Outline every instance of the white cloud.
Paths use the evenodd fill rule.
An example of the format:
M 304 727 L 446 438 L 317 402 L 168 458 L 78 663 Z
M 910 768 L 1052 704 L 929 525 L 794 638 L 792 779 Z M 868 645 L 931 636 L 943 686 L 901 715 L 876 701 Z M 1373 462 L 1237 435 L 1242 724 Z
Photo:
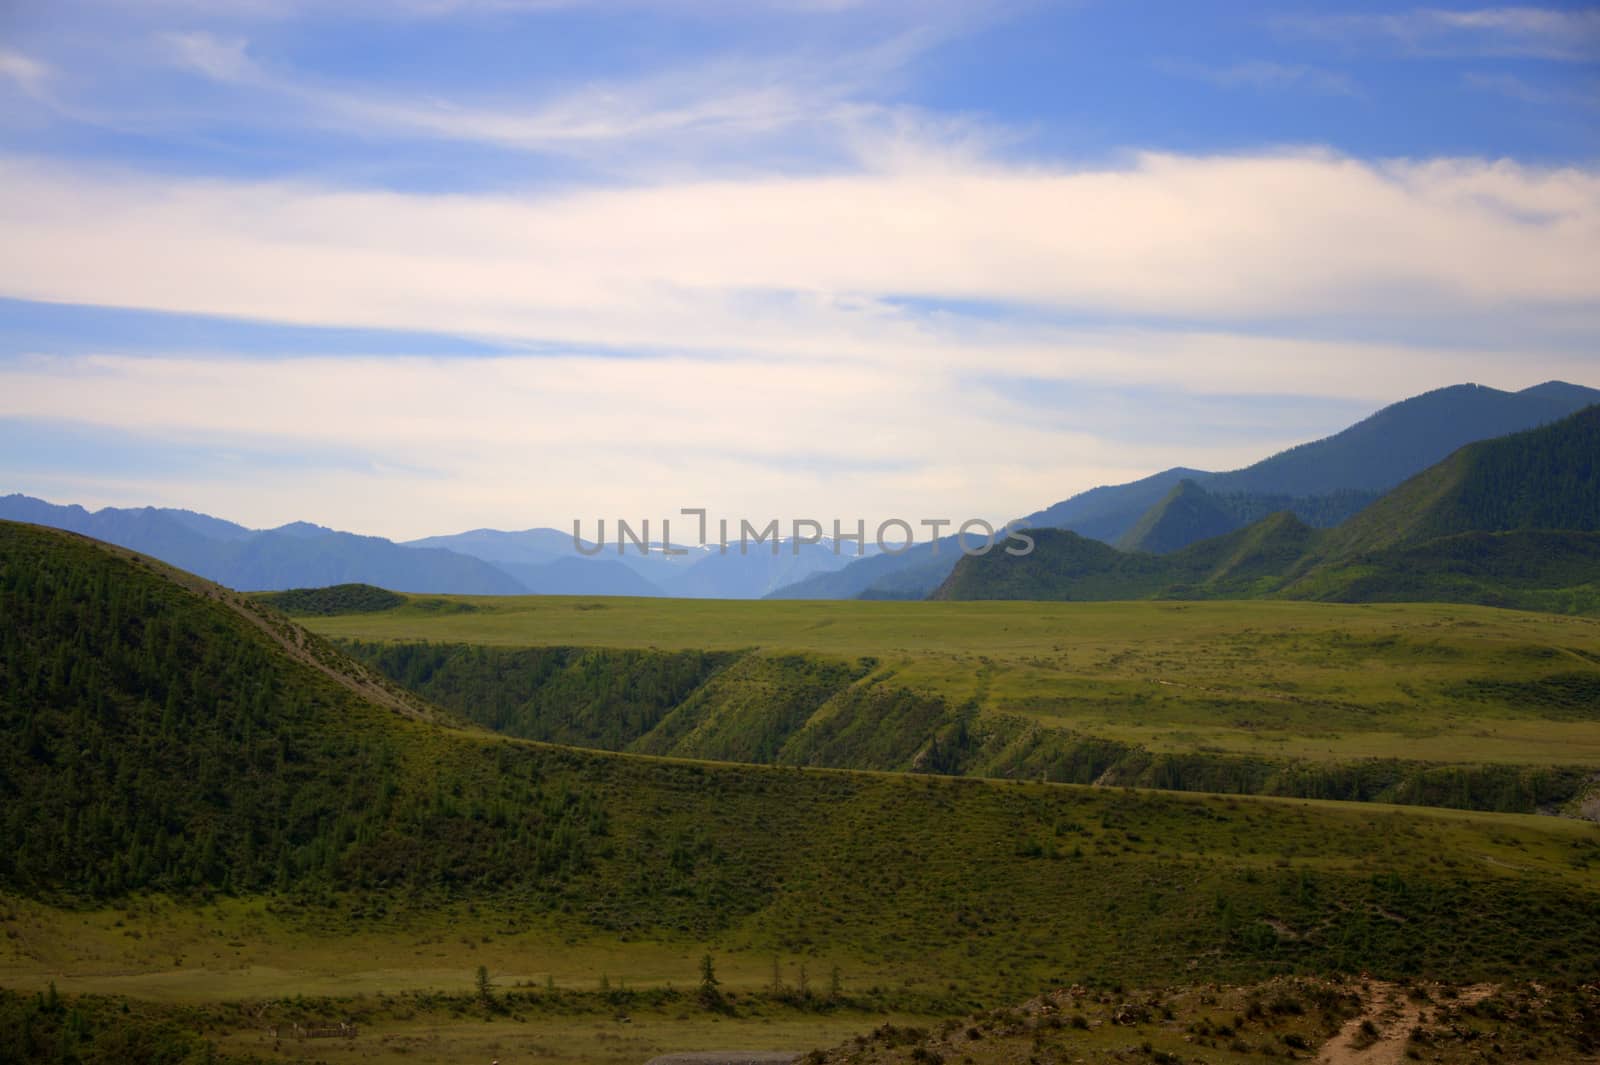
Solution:
M 174 61 L 182 67 L 218 81 L 238 83 L 258 80 L 261 75 L 257 66 L 247 53 L 247 40 L 242 37 L 222 37 L 202 31 L 164 33 L 159 38 L 169 49 Z
M 0 461 L 8 486 L 96 505 L 150 503 L 196 507 L 259 526 L 305 517 L 347 528 L 403 538 L 474 526 L 564 525 L 574 517 L 657 517 L 702 504 L 725 516 L 834 518 L 1015 517 L 1093 485 L 1125 481 L 1177 462 L 1226 469 L 1343 425 L 1332 412 L 1324 424 L 1285 425 L 1269 411 L 1253 431 L 1244 412 L 1235 436 L 1209 425 L 1198 440 L 1109 432 L 1092 411 L 1064 409 L 1051 421 L 934 363 L 911 372 L 859 363 L 741 362 L 685 357 L 639 361 L 569 357 L 449 358 L 140 358 L 101 356 L 0 361 L 0 416 L 67 419 L 168 440 L 205 451 L 284 448 L 302 454 L 375 457 L 369 470 L 352 461 L 298 468 L 277 463 L 203 476 L 190 472 L 119 477 L 100 483 L 14 474 Z M 1432 359 L 1390 349 L 1266 343 L 1238 336 L 1080 336 L 1036 353 L 1036 372 L 1059 375 L 1064 365 L 1136 377 L 1143 369 L 1173 372 L 1175 387 L 1201 387 L 1239 376 L 1347 390 L 1353 380 L 1387 400 L 1486 366 L 1441 352 Z M 1548 365 L 1496 383 L 1531 385 Z
M 1442 55 L 1517 56 L 1563 61 L 1591 62 L 1600 57 L 1600 10 L 1589 8 L 1562 9 L 1510 6 L 1462 10 L 1427 8 L 1384 14 L 1293 15 L 1276 18 L 1273 24 L 1291 33 L 1356 43 L 1383 41 L 1417 55 Z
M 1552 377 L 1594 382 L 1594 353 L 1567 355 L 1520 336 L 1505 347 L 1245 335 L 1193 322 L 1300 312 L 1375 324 L 1398 312 L 1414 322 L 1573 316 L 1592 338 L 1600 296 L 1600 174 L 1461 159 L 1372 165 L 1324 154 L 1217 157 L 1144 156 L 1105 170 L 1004 168 L 906 150 L 891 168 L 849 176 L 684 183 L 528 198 L 357 192 L 296 184 L 181 180 L 10 160 L 1 163 L 0 294 L 316 324 L 458 332 L 547 345 L 555 355 L 490 358 L 34 358 L 0 362 L 0 416 L 75 420 L 124 431 L 315 453 L 380 455 L 384 468 L 293 474 L 267 468 L 205 481 L 188 474 L 83 488 L 83 502 L 147 501 L 198 506 L 261 525 L 306 515 L 360 530 L 412 536 L 457 526 L 561 523 L 573 515 L 649 515 L 703 503 L 734 515 L 947 516 L 951 507 L 998 519 L 1025 513 L 1081 489 L 1180 463 L 1227 468 L 1341 425 L 1241 427 L 1238 438 L 1131 440 L 1068 400 L 1054 419 L 1011 382 L 1044 381 L 1067 397 L 1076 385 L 1257 396 L 1316 395 L 1381 403 L 1461 379 L 1519 388 Z M 903 296 L 1188 320 L 1168 327 L 1066 327 L 1049 314 L 965 315 L 905 307 Z M 645 359 L 579 354 L 588 344 L 654 355 Z M 50 484 L 10 477 L 14 487 L 48 493 Z
M 1360 94 L 1353 81 L 1345 74 L 1304 64 L 1287 64 L 1263 60 L 1257 60 L 1226 66 L 1208 66 L 1200 64 L 1170 62 L 1158 64 L 1159 68 L 1170 74 L 1197 79 L 1226 88 L 1247 88 L 1272 91 L 1297 87 L 1328 95 L 1356 96 Z
M 985 165 L 906 152 L 905 167 L 845 176 L 699 181 L 535 197 L 396 194 L 271 183 L 183 180 L 59 167 L 19 160 L 0 163 L 0 178 L 13 193 L 0 206 L 0 292 L 18 297 L 245 316 L 311 324 L 354 324 L 618 347 L 767 353 L 915 351 L 927 326 L 882 302 L 893 297 L 988 301 L 1094 313 L 1204 318 L 1398 314 L 1446 319 L 1466 311 L 1593 307 L 1600 298 L 1600 173 L 1579 168 L 1544 169 L 1471 159 L 1371 164 L 1321 153 L 1215 157 L 1144 154 L 1123 167 L 1082 171 Z
M 0 78 L 8 79 L 27 95 L 37 98 L 44 98 L 46 87 L 53 73 L 49 65 L 15 50 L 0 48 Z
M 759 57 L 713 58 L 624 80 L 594 80 L 551 95 L 467 100 L 348 85 L 281 68 L 252 55 L 247 39 L 201 31 L 159 34 L 160 58 L 179 69 L 261 97 L 271 121 L 335 130 L 368 139 L 413 139 L 481 143 L 515 150 L 552 153 L 586 153 L 648 144 L 660 158 L 716 138 L 747 150 L 757 139 L 810 126 L 837 145 L 898 120 L 895 109 L 861 102 L 892 87 L 908 64 L 940 38 L 940 30 L 932 24 L 843 50 L 804 52 Z M 237 102 L 217 119 L 238 122 Z
M 1534 84 L 1523 78 L 1507 73 L 1469 72 L 1463 75 L 1463 84 L 1475 90 L 1491 93 L 1528 104 L 1544 106 L 1582 107 L 1592 109 L 1600 108 L 1600 81 L 1577 89 L 1555 86 Z

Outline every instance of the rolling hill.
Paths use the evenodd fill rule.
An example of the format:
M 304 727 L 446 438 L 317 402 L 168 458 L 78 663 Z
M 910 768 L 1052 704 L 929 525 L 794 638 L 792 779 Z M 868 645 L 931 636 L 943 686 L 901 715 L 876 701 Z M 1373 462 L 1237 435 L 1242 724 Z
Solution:
M 962 780 L 693 763 L 598 753 L 513 740 L 454 726 L 447 715 L 404 697 L 267 607 L 141 557 L 56 530 L 0 524 L 0 598 L 8 623 L 0 634 L 0 777 L 6 787 L 0 889 L 37 905 L 115 901 L 132 920 L 135 900 L 154 895 L 179 900 L 273 893 L 279 913 L 304 912 L 311 928 L 360 926 L 363 943 L 386 934 L 412 937 L 427 913 L 464 902 L 520 929 L 545 929 L 539 950 L 570 951 L 603 936 L 618 959 L 668 943 L 719 943 L 724 952 L 798 952 L 982 1001 L 1089 970 L 1118 979 L 1263 975 L 1290 967 L 1478 977 L 1577 973 L 1598 949 L 1592 829 L 1570 822 Z

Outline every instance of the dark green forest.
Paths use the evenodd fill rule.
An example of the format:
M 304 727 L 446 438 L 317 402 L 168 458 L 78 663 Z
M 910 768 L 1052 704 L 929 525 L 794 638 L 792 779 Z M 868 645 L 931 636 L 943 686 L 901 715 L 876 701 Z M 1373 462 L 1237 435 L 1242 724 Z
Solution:
M 6 522 L 0 530 L 0 753 L 0 824 L 10 845 L 0 852 L 0 883 L 41 895 L 115 896 L 141 890 L 186 891 L 202 888 L 241 892 L 321 885 L 462 888 L 578 869 L 606 822 L 593 793 L 542 779 L 538 759 L 514 750 L 456 765 L 427 765 L 415 756 L 416 728 L 309 670 L 290 668 L 270 638 L 233 611 L 83 540 Z

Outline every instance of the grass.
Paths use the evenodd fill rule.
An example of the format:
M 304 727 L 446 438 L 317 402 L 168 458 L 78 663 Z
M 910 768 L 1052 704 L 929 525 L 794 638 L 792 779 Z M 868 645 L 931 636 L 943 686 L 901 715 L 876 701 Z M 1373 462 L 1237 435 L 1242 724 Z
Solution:
M 1600 683 L 1600 620 L 1438 604 L 1350 605 L 1277 602 L 1162 603 L 870 602 L 755 602 L 547 597 L 446 597 L 446 602 L 469 608 L 450 612 L 410 605 L 386 612 L 306 619 L 309 627 L 327 636 L 380 641 L 424 640 L 508 647 L 550 646 L 714 651 L 756 648 L 767 654 L 804 654 L 839 660 L 874 659 L 874 677 L 959 704 L 973 700 L 983 713 L 1026 717 L 1055 728 L 1136 743 L 1153 751 L 1210 750 L 1337 762 L 1374 757 L 1448 763 L 1600 766 L 1600 735 L 1591 716 L 1543 700 L 1540 684 L 1570 674 Z
M 503 982 L 594 989 L 603 977 L 636 988 L 692 985 L 697 957 L 712 951 L 729 988 L 749 989 L 769 983 L 774 956 L 792 983 L 803 961 L 817 986 L 839 965 L 849 992 L 908 996 L 910 1001 L 995 1002 L 1092 975 L 1135 983 L 1363 968 L 1469 979 L 1524 974 L 1556 978 L 1600 949 L 1600 929 L 1584 919 L 1600 902 L 1600 839 L 1592 825 L 1555 819 L 1278 800 L 1167 795 L 1048 785 L 675 763 L 619 756 L 573 754 L 591 785 L 607 794 L 612 826 L 605 854 L 568 890 L 527 881 L 457 899 L 372 892 L 174 902 L 132 899 L 113 908 L 73 910 L 14 900 L 5 915 L 0 984 L 185 1000 L 466 989 L 480 963 Z
M 949 1015 L 1070 984 L 1150 986 L 1369 971 L 1385 979 L 1586 981 L 1600 952 L 1600 834 L 1592 824 L 1558 818 L 645 757 L 531 742 L 450 724 L 374 682 L 356 665 L 280 618 L 79 540 L 24 530 L 0 568 L 10 626 L 0 630 L 8 847 L 0 859 L 0 983 L 0 1020 L 19 1017 L 31 1030 L 0 1031 L 0 1055 L 47 1040 L 114 1039 L 121 1010 L 257 1051 L 263 1011 L 300 1020 L 358 1015 L 376 1038 L 316 1055 L 443 1056 L 543 1049 L 616 1061 L 681 1038 L 745 1043 L 764 1021 L 803 1027 L 839 1016 L 754 993 L 773 979 L 794 988 L 805 964 L 815 988 L 836 965 L 857 1013 Z M 877 751 L 928 705 L 877 676 L 851 682 L 854 703 L 823 707 L 800 735 L 818 751 Z M 1547 683 L 1555 649 L 1490 612 L 1475 627 L 1501 626 L 1524 667 L 1468 692 L 1504 700 L 1507 683 L 1549 693 L 1535 722 L 1570 720 L 1573 682 Z M 714 955 L 733 1013 L 693 1008 L 685 999 L 704 953 Z M 1317 640 L 1378 661 L 1396 653 L 1400 638 L 1341 630 Z M 503 991 L 505 1009 L 475 1018 L 471 988 L 479 965 Z M 664 1011 L 654 1036 L 606 1017 L 606 1007 Z M 607 661 L 581 655 L 555 665 L 608 677 Z M 718 670 L 714 679 L 783 658 L 766 651 Z M 633 693 L 687 676 L 643 670 Z M 1122 625 L 1125 655 L 1160 651 Z M 1205 639 L 1250 642 L 1236 619 Z M 62 1005 L 58 991 L 113 996 Z M 685 737 L 717 732 L 688 719 Z M 445 605 L 441 618 L 482 614 Z M 176 1047 L 180 1029 L 151 1035 Z

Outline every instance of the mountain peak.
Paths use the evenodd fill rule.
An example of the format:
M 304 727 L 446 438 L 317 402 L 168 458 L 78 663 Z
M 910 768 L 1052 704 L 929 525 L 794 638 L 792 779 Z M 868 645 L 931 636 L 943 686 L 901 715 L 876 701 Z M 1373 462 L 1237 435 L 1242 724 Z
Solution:
M 1118 540 L 1116 546 L 1122 550 L 1164 554 L 1181 548 L 1191 543 L 1228 533 L 1241 524 L 1211 495 L 1191 478 L 1179 481 L 1158 504 L 1145 513 L 1128 533 Z

